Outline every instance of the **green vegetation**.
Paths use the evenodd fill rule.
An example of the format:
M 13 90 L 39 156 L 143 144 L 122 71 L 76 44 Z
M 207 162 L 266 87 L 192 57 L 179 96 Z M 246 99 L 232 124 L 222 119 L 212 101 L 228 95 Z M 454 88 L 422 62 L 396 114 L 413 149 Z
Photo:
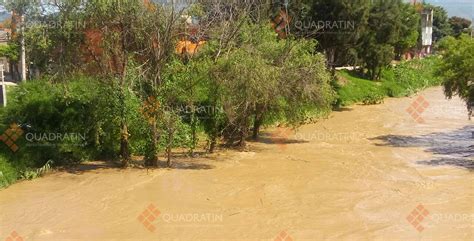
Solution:
M 380 103 L 382 98 L 387 97 L 399 97 L 411 95 L 424 88 L 441 84 L 441 79 L 435 73 L 436 66 L 441 60 L 435 56 L 429 58 L 403 62 L 395 66 L 385 69 L 382 73 L 381 81 L 375 82 L 361 77 L 358 71 L 351 71 L 343 70 L 337 72 L 342 86 L 338 89 L 338 105 L 344 106 L 356 103 L 373 104 Z
M 158 167 L 162 158 L 168 167 L 172 166 L 173 150 L 179 149 L 194 157 L 198 148 L 211 153 L 220 147 L 245 149 L 248 139 L 258 139 L 262 128 L 276 124 L 295 127 L 326 114 L 333 108 L 357 103 L 380 104 L 386 96 L 395 97 L 410 95 L 424 88 L 441 83 L 432 71 L 440 60 L 436 57 L 406 62 L 391 67 L 393 60 L 416 48 L 419 36 L 419 14 L 414 6 L 400 0 L 382 1 L 316 0 L 290 1 L 289 14 L 294 17 L 293 22 L 304 22 L 306 26 L 285 26 L 276 32 L 268 23 L 277 13 L 281 14 L 281 6 L 268 4 L 268 0 L 237 1 L 215 4 L 211 1 L 200 1 L 181 11 L 151 1 L 125 0 L 120 5 L 109 1 L 94 0 L 90 1 L 62 1 L 61 6 L 55 14 L 45 13 L 40 1 L 13 1 L 8 7 L 18 13 L 27 15 L 27 27 L 23 36 L 14 31 L 9 45 L 0 48 L 0 56 L 7 56 L 13 64 L 18 61 L 20 36 L 24 37 L 31 79 L 9 91 L 8 107 L 0 109 L 0 131 L 5 131 L 15 122 L 24 133 L 16 143 L 20 148 L 14 153 L 5 145 L 0 145 L 0 185 L 5 186 L 20 178 L 29 179 L 40 175 L 52 167 L 72 165 L 85 160 L 103 159 L 119 163 L 124 167 L 130 166 L 133 159 L 141 159 L 146 167 Z M 445 64 L 446 78 L 460 77 L 460 69 Z M 472 101 L 472 95 L 465 95 L 466 84 L 447 84 L 459 88 L 452 91 Z M 363 66 L 357 71 L 333 71 L 336 65 Z M 446 56 L 457 62 L 456 51 L 447 49 Z M 199 17 L 200 25 L 195 27 L 187 16 Z M 315 30 L 313 23 L 334 23 Z
M 19 177 L 19 170 L 18 170 L 14 167 L 10 161 L 7 161 L 7 158 L 1 155 L 0 156 L 0 188 L 5 187 L 15 182 Z
M 466 105 L 471 117 L 474 106 L 474 39 L 466 35 L 462 35 L 458 40 L 453 37 L 446 37 L 439 45 L 442 52 L 443 60 L 437 72 L 443 80 L 446 95 L 449 99 L 457 95 L 466 102 Z
M 77 42 L 67 40 L 78 34 L 58 36 L 54 29 L 43 28 L 43 38 L 65 42 L 60 48 L 74 48 L 73 51 L 84 50 L 80 58 L 59 57 L 55 44 L 39 47 L 32 44 L 28 54 L 47 56 L 50 61 L 45 62 L 41 58 L 30 60 L 37 65 L 41 78 L 22 83 L 10 93 L 8 107 L 0 110 L 1 131 L 7 130 L 12 123 L 17 123 L 24 133 L 16 143 L 20 148 L 14 153 L 4 144 L 0 147 L 6 161 L 5 170 L 15 170 L 16 176 L 9 174 L 8 180 L 34 178 L 53 166 L 65 166 L 99 158 L 119 162 L 125 167 L 130 165 L 132 157 L 142 157 L 145 166 L 159 167 L 159 158 L 164 157 L 168 167 L 172 165 L 173 149 L 187 150 L 191 157 L 197 147 L 212 153 L 218 147 L 232 147 L 245 148 L 248 138 L 258 138 L 261 128 L 278 122 L 291 126 L 299 126 L 314 113 L 324 113 L 329 111 L 335 95 L 330 84 L 330 72 L 326 70 L 324 56 L 316 51 L 314 40 L 292 39 L 281 40 L 267 22 L 248 18 L 248 13 L 255 10 L 244 4 L 235 6 L 236 19 L 229 21 L 228 16 L 216 16 L 212 14 L 215 29 L 206 30 L 212 37 L 196 55 L 175 53 L 176 36 L 185 24 L 179 13 L 160 5 L 154 5 L 152 9 L 139 2 L 118 6 L 101 1 L 91 1 L 86 4 L 83 17 L 89 20 L 86 25 L 79 25 L 85 33 L 83 47 L 77 49 Z M 103 25 L 111 27 L 97 33 L 93 30 Z M 100 43 L 90 43 L 88 37 L 100 39 Z M 27 33 L 34 34 L 40 26 L 36 26 Z M 71 11 L 75 8 L 74 3 L 70 3 Z M 87 31 L 94 32 L 93 36 L 87 35 Z
M 413 5 L 400 0 L 384 0 L 364 1 L 342 0 L 307 0 L 302 2 L 301 6 L 297 7 L 293 16 L 297 16 L 295 22 L 303 22 L 293 29 L 298 36 L 315 38 L 320 44 L 318 48 L 325 53 L 330 67 L 344 65 L 363 66 L 365 75 L 370 79 L 375 80 L 380 79 L 382 70 L 389 66 L 394 57 L 401 58 L 402 54 L 417 46 L 419 34 L 420 16 Z M 321 24 L 325 22 L 330 25 Z
M 455 16 L 454 16 L 450 18 L 449 19 L 449 23 L 451 27 L 452 31 L 454 37 L 460 37 L 462 33 L 470 34 L 471 30 L 470 28 L 471 24 L 471 21 L 467 19 Z

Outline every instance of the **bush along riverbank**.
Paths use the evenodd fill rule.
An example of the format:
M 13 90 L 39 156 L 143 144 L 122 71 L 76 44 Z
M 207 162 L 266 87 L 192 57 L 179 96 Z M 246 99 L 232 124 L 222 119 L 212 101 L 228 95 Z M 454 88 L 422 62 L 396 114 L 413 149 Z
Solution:
M 256 24 L 246 20 L 229 49 L 219 54 L 219 41 L 209 41 L 201 51 L 192 58 L 176 55 L 170 56 L 157 73 L 153 71 L 156 66 L 149 67 L 137 64 L 142 58 L 137 56 L 125 66 L 129 71 L 105 73 L 72 72 L 61 75 L 46 75 L 41 78 L 22 83 L 9 93 L 8 107 L 0 109 L 0 131 L 7 133 L 8 145 L 0 145 L 3 186 L 10 184 L 19 178 L 29 179 L 40 175 L 51 166 L 68 166 L 87 160 L 109 160 L 122 166 L 141 165 L 152 167 L 162 166 L 165 162 L 168 167 L 172 167 L 173 151 L 187 152 L 187 156 L 193 156 L 204 149 L 210 153 L 219 148 L 232 148 L 245 149 L 249 138 L 258 139 L 260 129 L 279 123 L 294 127 L 301 125 L 309 116 L 322 115 L 330 112 L 336 95 L 331 85 L 331 74 L 326 68 L 324 55 L 316 51 L 316 40 L 292 39 L 280 41 L 268 23 Z
M 73 77 L 67 81 L 59 84 L 46 80 L 34 80 L 20 85 L 11 92 L 9 107 L 0 109 L 0 128 L 2 132 L 9 130 L 9 139 L 14 131 L 20 131 L 19 136 L 14 142 L 18 149 L 12 150 L 13 146 L 1 143 L 0 148 L 0 187 L 5 187 L 21 179 L 30 179 L 41 175 L 53 167 L 75 164 L 86 160 L 103 159 L 119 161 L 120 150 L 121 120 L 116 114 L 124 110 L 123 105 L 126 111 L 122 116 L 128 120 L 129 153 L 135 156 L 144 156 L 145 160 L 150 149 L 151 138 L 148 126 L 147 111 L 143 104 L 152 104 L 148 99 L 144 101 L 132 91 L 123 93 L 102 81 L 88 77 Z M 440 80 L 434 74 L 435 65 L 440 61 L 435 57 L 404 62 L 384 70 L 380 81 L 366 80 L 358 71 L 336 71 L 337 81 L 333 81 L 332 86 L 333 90 L 327 90 L 323 93 L 336 93 L 337 98 L 330 97 L 336 108 L 357 103 L 368 104 L 377 104 L 383 102 L 384 97 L 401 97 L 411 95 L 424 88 L 441 84 Z M 163 114 L 160 118 L 167 120 L 156 124 L 162 136 L 156 143 L 156 149 L 162 153 L 175 148 L 194 150 L 198 143 L 204 147 L 205 140 L 216 133 L 208 127 L 215 119 L 219 125 L 224 125 L 228 120 L 223 106 L 192 116 L 193 112 L 178 106 L 188 106 L 181 103 L 176 106 L 175 116 L 172 128 L 168 126 L 172 118 Z M 331 109 L 320 104 L 318 108 L 311 108 L 307 105 L 300 109 L 311 121 L 328 114 Z M 288 121 L 284 115 L 275 112 L 261 124 L 266 126 Z M 226 128 L 220 128 L 221 135 L 225 135 Z M 221 136 L 220 140 L 221 144 L 225 138 Z M 251 126 L 256 124 L 250 121 Z
M 377 104 L 383 102 L 384 97 L 399 97 L 410 96 L 423 89 L 433 86 L 437 86 L 442 84 L 442 79 L 438 77 L 435 73 L 437 66 L 442 60 L 436 56 L 432 56 L 428 58 L 405 61 L 390 67 L 383 70 L 381 78 L 379 81 L 368 80 L 359 70 L 352 71 L 348 70 L 341 70 L 336 72 L 337 81 L 335 85 L 338 95 L 336 107 L 346 106 L 358 103 L 367 104 Z

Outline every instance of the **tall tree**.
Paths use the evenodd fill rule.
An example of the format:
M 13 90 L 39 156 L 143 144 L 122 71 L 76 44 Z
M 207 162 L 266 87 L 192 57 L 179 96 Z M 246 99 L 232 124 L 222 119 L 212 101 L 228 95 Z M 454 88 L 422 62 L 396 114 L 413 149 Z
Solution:
M 308 1 L 309 9 L 306 17 L 291 25 L 295 30 L 296 34 L 303 37 L 310 37 L 315 38 L 318 42 L 318 48 L 325 53 L 328 62 L 328 66 L 333 67 L 344 64 L 351 61 L 351 56 L 347 55 L 349 49 L 359 48 L 358 44 L 361 37 L 366 29 L 367 22 L 369 14 L 369 1 L 363 0 L 316 0 L 314 1 Z
M 87 1 L 85 8 L 85 18 L 89 20 L 89 28 L 98 30 L 100 34 L 99 46 L 101 50 L 94 58 L 101 67 L 101 71 L 104 76 L 112 87 L 117 90 L 115 92 L 118 102 L 118 116 L 120 128 L 120 155 L 123 166 L 128 166 L 130 158 L 129 134 L 129 124 L 128 111 L 126 107 L 126 99 L 131 93 L 131 86 L 133 85 L 132 78 L 129 74 L 130 62 L 135 56 L 135 51 L 143 44 L 142 39 L 143 35 L 136 29 L 140 29 L 141 25 L 140 17 L 147 11 L 141 0 L 133 0 L 118 2 L 117 3 L 98 0 L 93 1 Z
M 268 21 L 266 13 L 271 5 L 268 0 L 231 1 L 223 0 L 201 0 L 200 2 L 206 14 L 202 17 L 201 25 L 204 26 L 205 32 L 211 41 L 208 42 L 206 53 L 210 58 L 209 66 L 216 66 L 220 63 L 224 66 L 226 61 L 221 59 L 226 53 L 229 53 L 236 48 L 242 27 L 250 21 L 254 23 L 257 22 Z M 228 127 L 229 122 L 218 112 L 215 112 L 210 115 L 210 119 L 205 124 L 209 140 L 209 152 L 213 152 L 217 144 L 218 138 L 222 136 L 224 129 Z M 211 109 L 216 110 L 222 108 L 222 92 L 225 91 L 223 85 L 223 79 L 215 78 L 219 73 L 213 72 L 211 68 L 210 75 L 210 79 L 208 91 L 208 102 Z M 245 145 L 245 138 L 240 145 Z M 229 61 L 229 55 L 224 57 Z M 244 132 L 249 130 L 241 130 L 240 133 Z
M 448 98 L 451 98 L 456 95 L 465 101 L 469 112 L 469 116 L 472 116 L 472 111 L 474 107 L 474 39 L 466 35 L 461 35 L 459 39 L 455 39 L 454 37 L 448 37 L 442 40 L 440 44 L 440 49 L 442 50 L 443 62 L 438 70 L 438 74 L 444 79 L 444 83 L 445 93 Z
M 416 10 L 415 7 L 410 4 L 401 4 L 400 13 L 401 17 L 400 18 L 401 22 L 400 31 L 399 41 L 395 44 L 396 57 L 399 58 L 408 50 L 416 46 L 418 42 L 419 33 L 420 25 L 420 16 Z
M 402 23 L 400 11 L 404 3 L 400 0 L 376 0 L 372 2 L 368 23 L 367 30 L 362 38 L 362 44 L 359 50 L 359 58 L 361 58 L 364 66 L 368 71 L 368 76 L 374 80 L 379 79 L 382 69 L 390 64 L 394 57 L 394 47 L 400 40 L 400 34 L 402 27 Z
M 290 39 L 278 40 L 275 33 L 267 26 L 260 24 L 253 24 L 247 23 L 238 34 L 238 38 L 232 45 L 237 47 L 228 51 L 218 60 L 216 65 L 211 70 L 212 77 L 216 80 L 221 90 L 220 98 L 228 122 L 224 130 L 224 136 L 230 145 L 236 143 L 243 148 L 246 140 L 253 128 L 253 138 L 258 138 L 259 130 L 262 125 L 278 118 L 282 118 L 288 125 L 299 126 L 305 118 L 308 110 L 320 109 L 328 109 L 333 99 L 333 94 L 329 84 L 330 76 L 325 68 L 324 57 L 320 54 L 315 52 L 315 42 L 310 40 L 294 40 Z
M 21 70 L 17 71 L 18 65 L 14 65 L 15 72 L 19 73 L 19 77 L 22 81 L 26 80 L 26 62 L 25 39 L 25 15 L 29 14 L 30 12 L 34 12 L 35 8 L 38 4 L 37 2 L 33 2 L 26 0 L 17 0 L 15 1 L 7 1 L 5 4 L 6 8 L 12 12 L 12 25 L 11 23 L 12 31 L 12 38 L 11 42 L 13 42 L 19 46 L 19 59 L 20 69 Z
M 458 37 L 464 32 L 471 26 L 471 21 L 467 19 L 455 16 L 449 18 L 449 23 L 451 27 L 453 32 L 453 36 Z

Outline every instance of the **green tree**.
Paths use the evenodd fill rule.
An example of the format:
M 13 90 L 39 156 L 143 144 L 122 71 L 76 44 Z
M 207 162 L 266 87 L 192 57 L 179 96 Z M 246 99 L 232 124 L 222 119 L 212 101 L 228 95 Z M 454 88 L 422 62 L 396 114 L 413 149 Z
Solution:
M 139 76 L 129 74 L 130 69 L 133 65 L 134 52 L 140 44 L 140 32 L 134 30 L 139 27 L 141 14 L 146 11 L 143 4 L 138 0 L 132 0 L 118 4 L 106 1 L 95 0 L 87 2 L 85 8 L 85 18 L 89 20 L 89 28 L 101 30 L 101 49 L 103 50 L 101 55 L 96 55 L 97 62 L 101 67 L 101 72 L 109 82 L 109 85 L 116 91 L 112 92 L 118 100 L 119 109 L 116 113 L 120 123 L 120 155 L 123 166 L 128 166 L 130 158 L 129 129 L 130 120 L 126 106 L 126 100 L 128 95 L 133 95 L 132 88 L 135 78 Z
M 35 70 L 36 78 L 41 74 L 64 74 L 80 67 L 80 45 L 82 44 L 85 21 L 82 17 L 83 11 L 81 11 L 81 1 L 77 0 L 63 1 L 58 1 L 54 3 L 43 1 L 35 1 L 20 0 L 16 1 L 8 1 L 6 6 L 15 13 L 13 22 L 15 22 L 11 42 L 20 46 L 20 37 L 24 37 L 25 41 L 27 62 L 32 64 L 30 71 Z M 22 23 L 17 22 L 21 19 L 16 14 L 25 16 L 24 31 L 22 34 L 19 30 Z M 51 13 L 51 8 L 57 9 L 55 13 Z
M 0 45 L 0 56 L 8 58 L 9 60 L 17 62 L 19 58 L 19 56 L 18 45 L 9 43 L 10 44 L 4 45 Z
M 360 38 L 366 30 L 370 7 L 369 2 L 364 0 L 317 0 L 313 1 L 307 1 L 306 5 L 309 6 L 309 10 L 301 20 L 295 20 L 291 25 L 298 36 L 315 38 L 318 42 L 318 48 L 325 53 L 329 66 L 333 67 L 349 63 L 354 61 L 353 56 L 347 54 L 349 49 L 355 49 L 359 47 L 359 43 Z
M 416 11 L 415 7 L 410 4 L 401 4 L 400 15 L 400 19 L 401 21 L 399 41 L 396 43 L 395 48 L 397 58 L 401 58 L 401 55 L 411 48 L 415 47 L 417 45 L 418 41 L 420 25 L 420 15 Z
M 184 122 L 189 124 L 191 129 L 191 143 L 189 143 L 190 153 L 192 156 L 198 142 L 198 130 L 201 120 L 210 118 L 209 114 L 214 110 L 208 105 L 207 100 L 210 85 L 208 72 L 209 68 L 206 62 L 209 56 L 193 56 L 188 59 L 175 57 L 170 60 L 166 65 L 162 76 L 164 83 L 164 87 L 160 92 L 172 109 L 177 110 L 179 115 Z
M 19 45 L 13 42 L 11 42 L 6 45 L 0 45 L 0 57 L 6 57 L 9 62 L 9 64 L 11 68 L 15 73 L 14 75 L 19 76 L 18 70 L 17 65 L 18 67 L 19 56 L 20 50 Z
M 220 99 L 226 115 L 226 124 L 223 130 L 224 136 L 228 144 L 236 144 L 243 147 L 247 138 L 253 129 L 252 137 L 258 138 L 259 130 L 262 124 L 270 124 L 277 120 L 281 120 L 292 126 L 297 126 L 302 123 L 308 111 L 318 109 L 328 109 L 333 100 L 333 94 L 329 84 L 330 74 L 325 68 L 325 60 L 323 56 L 314 52 L 316 44 L 312 41 L 299 39 L 295 40 L 289 39 L 279 40 L 273 30 L 263 24 L 247 24 L 242 28 L 235 43 L 236 48 L 225 53 L 211 69 L 212 77 L 220 88 Z
M 470 20 L 455 16 L 449 18 L 449 23 L 451 27 L 453 32 L 453 36 L 458 37 L 463 33 L 471 26 L 471 22 Z
M 448 98 L 451 98 L 456 95 L 465 101 L 470 115 L 471 117 L 474 106 L 474 39 L 473 39 L 466 35 L 461 35 L 459 39 L 455 39 L 454 37 L 448 37 L 442 40 L 440 44 L 440 49 L 442 50 L 443 62 L 438 70 L 438 74 L 444 79 L 444 83 L 445 93 Z
M 402 27 L 402 23 L 400 11 L 404 3 L 399 0 L 391 0 L 387 1 L 381 0 L 377 0 L 372 2 L 371 8 L 369 16 L 367 30 L 362 38 L 362 44 L 359 50 L 359 58 L 363 61 L 363 66 L 368 72 L 369 77 L 374 80 L 379 79 L 381 74 L 382 69 L 390 64 L 394 57 L 394 47 L 400 40 L 400 34 Z M 412 31 L 406 31 L 410 33 Z

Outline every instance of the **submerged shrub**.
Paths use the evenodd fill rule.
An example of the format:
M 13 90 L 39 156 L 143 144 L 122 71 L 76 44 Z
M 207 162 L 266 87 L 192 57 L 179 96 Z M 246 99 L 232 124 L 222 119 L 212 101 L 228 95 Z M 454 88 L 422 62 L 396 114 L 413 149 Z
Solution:
M 379 104 L 383 103 L 385 96 L 377 93 L 369 93 L 363 98 L 362 103 L 365 105 L 372 105 Z

